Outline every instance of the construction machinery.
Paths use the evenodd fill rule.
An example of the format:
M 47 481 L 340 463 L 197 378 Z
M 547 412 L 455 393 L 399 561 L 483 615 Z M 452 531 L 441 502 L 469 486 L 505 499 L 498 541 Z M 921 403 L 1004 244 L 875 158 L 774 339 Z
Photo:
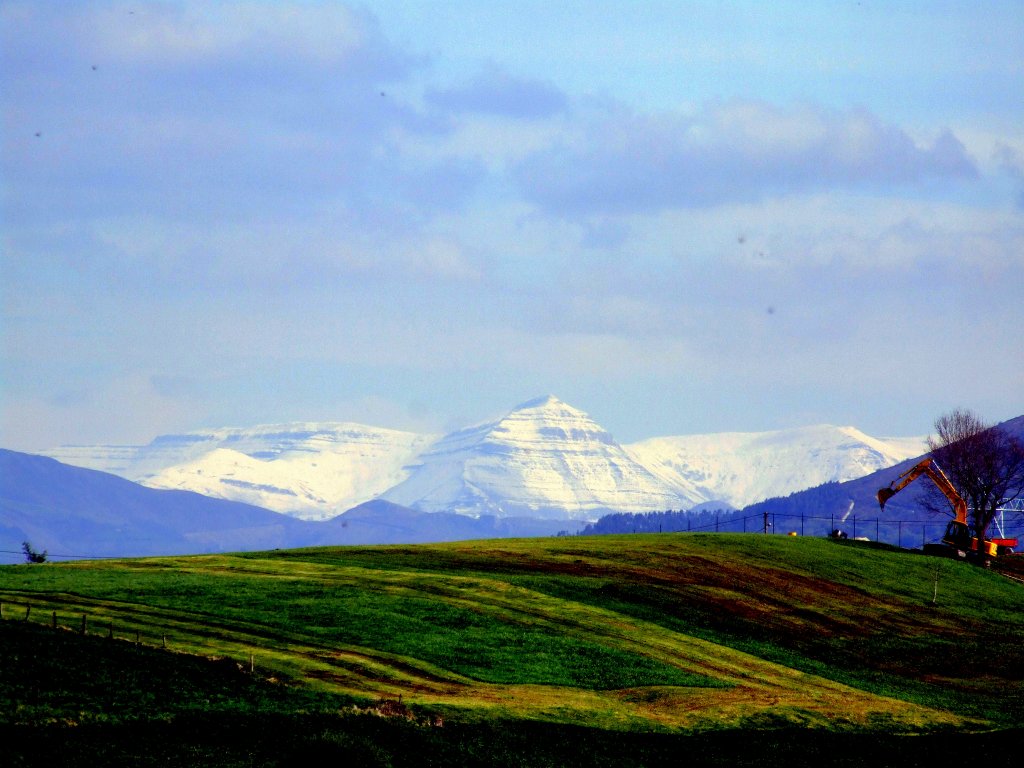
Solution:
M 939 545 L 925 545 L 925 551 L 932 554 L 959 557 L 966 557 L 968 553 L 978 554 L 980 545 L 982 555 L 993 557 L 1012 551 L 1017 544 L 1017 538 L 984 539 L 981 543 L 968 524 L 968 508 L 966 502 L 933 458 L 926 457 L 895 479 L 888 487 L 882 488 L 876 493 L 880 507 L 884 509 L 886 502 L 893 496 L 912 482 L 923 475 L 930 479 L 949 501 L 953 509 L 954 519 L 950 521 Z

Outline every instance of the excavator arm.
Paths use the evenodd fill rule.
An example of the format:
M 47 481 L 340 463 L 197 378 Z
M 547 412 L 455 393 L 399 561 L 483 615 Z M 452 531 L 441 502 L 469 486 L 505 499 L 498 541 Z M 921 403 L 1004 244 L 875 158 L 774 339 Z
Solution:
M 929 478 L 952 504 L 955 519 L 949 522 L 942 542 L 963 557 L 966 551 L 979 551 L 990 557 L 995 557 L 999 551 L 998 544 L 989 540 L 980 541 L 970 530 L 967 523 L 968 508 L 965 501 L 939 466 L 930 457 L 926 457 L 898 477 L 888 487 L 882 488 L 877 492 L 877 498 L 882 510 L 889 499 L 916 479 L 923 475 Z
M 886 502 L 893 496 L 920 476 L 925 475 L 934 483 L 950 502 L 953 508 L 956 522 L 967 525 L 967 505 L 949 479 L 932 458 L 926 457 L 902 474 L 887 487 L 879 490 L 877 496 L 880 507 L 884 509 Z

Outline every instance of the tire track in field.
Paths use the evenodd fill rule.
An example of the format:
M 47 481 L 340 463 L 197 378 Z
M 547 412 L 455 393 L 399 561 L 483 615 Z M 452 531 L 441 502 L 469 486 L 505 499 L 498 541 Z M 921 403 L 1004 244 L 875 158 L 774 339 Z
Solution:
M 419 572 L 375 572 L 377 582 L 386 584 L 392 593 L 424 594 L 470 610 L 481 610 L 502 619 L 530 626 L 542 626 L 616 648 L 644 655 L 694 673 L 710 676 L 739 689 L 732 698 L 752 706 L 770 699 L 777 706 L 798 708 L 838 715 L 852 707 L 882 714 L 904 713 L 927 719 L 946 720 L 946 714 L 918 705 L 877 695 L 818 676 L 792 669 L 734 649 L 670 630 L 658 625 L 601 608 L 568 601 L 494 579 L 445 575 L 439 579 Z M 721 701 L 720 692 L 694 686 L 702 695 Z M 429 579 L 429 583 L 408 583 L 409 575 Z M 367 583 L 366 575 L 361 573 L 363 585 Z M 686 699 L 692 703 L 695 697 L 687 695 Z
M 442 601 L 468 611 L 484 613 L 509 623 L 542 628 L 651 657 L 690 672 L 710 675 L 734 686 L 728 689 L 658 687 L 663 694 L 649 701 L 623 691 L 598 691 L 561 686 L 488 684 L 466 678 L 417 659 L 351 646 L 335 649 L 308 636 L 242 620 L 221 621 L 214 614 L 84 597 L 67 593 L 54 599 L 80 607 L 90 605 L 113 616 L 136 617 L 141 626 L 170 626 L 192 643 L 185 648 L 202 654 L 232 652 L 244 658 L 255 648 L 271 656 L 270 665 L 349 692 L 369 694 L 416 692 L 420 701 L 468 706 L 496 707 L 537 717 L 563 717 L 568 708 L 580 707 L 575 719 L 617 719 L 634 723 L 654 720 L 670 725 L 710 718 L 717 722 L 773 707 L 776 711 L 798 710 L 840 720 L 856 712 L 860 718 L 878 714 L 930 723 L 955 720 L 951 716 L 901 701 L 879 697 L 605 609 L 558 598 L 495 579 L 430 573 L 288 562 L 286 568 L 269 568 L 269 562 L 218 557 L 189 559 L 172 570 L 214 576 L 220 574 L 332 585 L 354 585 L 388 594 Z M 36 601 L 41 593 L 28 593 Z M 143 561 L 132 568 L 148 567 Z M 166 561 L 155 566 L 166 570 Z
M 21 619 L 9 615 L 12 605 L 24 610 L 31 606 L 37 623 L 51 623 L 54 610 L 58 613 L 58 627 L 76 631 L 82 613 L 87 614 L 90 634 L 101 634 L 113 624 L 120 639 L 137 631 L 155 646 L 167 639 L 171 648 L 197 652 L 201 655 L 224 655 L 243 660 L 254 654 L 272 653 L 276 657 L 298 657 L 306 660 L 310 669 L 297 671 L 317 679 L 330 679 L 347 687 L 374 693 L 393 693 L 409 688 L 424 691 L 453 693 L 475 681 L 410 658 L 362 647 L 347 645 L 341 649 L 319 644 L 301 633 L 286 633 L 252 622 L 211 620 L 211 614 L 87 597 L 70 593 L 43 593 L 31 591 L 3 590 L 0 595 L 7 621 Z
M 398 595 L 439 599 L 466 610 L 484 613 L 511 623 L 544 628 L 622 650 L 641 654 L 691 673 L 704 675 L 744 690 L 739 699 L 774 701 L 782 706 L 797 706 L 817 711 L 837 712 L 837 701 L 843 701 L 843 706 L 881 713 L 910 712 L 929 719 L 943 719 L 946 715 L 914 704 L 883 697 L 817 676 L 795 670 L 733 649 L 602 608 L 569 601 L 486 577 L 442 574 L 413 570 L 386 570 L 290 561 L 286 572 L 268 568 L 269 562 L 247 560 L 244 565 L 236 561 L 228 568 L 217 568 L 225 573 L 259 574 L 264 577 L 314 581 L 326 585 L 356 585 Z M 499 699 L 504 699 L 508 692 L 493 689 L 489 684 L 474 681 L 473 686 L 481 695 L 486 690 Z M 697 688 L 707 696 L 711 689 Z

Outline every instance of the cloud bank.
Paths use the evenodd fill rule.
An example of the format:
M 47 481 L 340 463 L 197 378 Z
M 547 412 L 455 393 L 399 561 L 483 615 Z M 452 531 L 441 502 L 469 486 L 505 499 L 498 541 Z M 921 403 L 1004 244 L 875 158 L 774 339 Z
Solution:
M 556 215 L 648 213 L 679 207 L 704 207 L 828 189 L 877 188 L 919 182 L 934 178 L 949 180 L 976 178 L 977 168 L 960 140 L 946 128 L 929 144 L 916 143 L 905 131 L 861 109 L 837 112 L 815 107 L 783 108 L 760 102 L 737 102 L 709 105 L 696 114 L 638 115 L 622 110 L 590 120 L 571 141 L 542 150 L 521 162 L 514 175 L 524 195 L 546 211 Z
M 773 46 L 761 37 L 769 10 L 683 15 L 668 3 L 659 30 L 639 11 L 621 28 L 600 13 L 586 11 L 571 49 L 521 40 L 524 59 L 498 45 L 475 48 L 426 13 L 403 42 L 393 31 L 395 7 L 295 2 L 0 3 L 1 209 L 3 445 L 41 448 L 68 441 L 145 440 L 158 430 L 297 418 L 361 419 L 360 402 L 400 420 L 414 401 L 442 427 L 489 415 L 540 392 L 552 392 L 593 412 L 622 439 L 687 431 L 771 428 L 820 421 L 855 423 L 871 432 L 922 432 L 935 411 L 967 402 L 995 417 L 1016 415 L 1024 374 L 1019 342 L 1024 245 L 1020 103 L 1001 98 L 939 100 L 938 93 L 1000 94 L 1019 79 L 1005 16 L 977 13 L 978 30 L 1000 30 L 1001 52 L 970 71 L 932 53 L 950 19 L 876 12 L 878 30 L 856 15 L 860 36 L 844 36 L 841 84 L 805 56 L 828 51 L 828 40 L 801 40 L 753 72 Z M 924 47 L 893 52 L 893 25 L 914 24 Z M 652 47 L 622 46 L 622 67 L 602 45 L 640 30 Z M 515 3 L 500 13 L 521 26 L 490 31 L 493 40 L 536 25 Z M 494 14 L 483 4 L 466 4 L 439 16 L 479 15 L 475 31 Z M 822 36 L 835 24 L 816 10 L 811 20 Z M 905 61 L 892 94 L 878 84 Z M 947 371 L 951 359 L 963 365 L 928 382 L 920 371 Z M 672 24 L 694 44 L 681 52 Z

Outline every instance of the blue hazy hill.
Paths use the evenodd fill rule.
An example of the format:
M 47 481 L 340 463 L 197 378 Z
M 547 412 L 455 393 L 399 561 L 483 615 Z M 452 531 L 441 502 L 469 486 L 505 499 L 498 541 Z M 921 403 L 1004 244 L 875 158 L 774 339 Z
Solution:
M 347 544 L 420 543 L 480 538 L 553 535 L 566 526 L 575 533 L 575 522 L 553 520 L 476 518 L 450 513 L 421 513 L 388 501 L 374 500 L 325 521 L 306 521 L 244 503 L 211 498 L 188 491 L 152 489 L 107 473 L 67 465 L 47 457 L 0 449 L 0 562 L 19 562 L 22 541 L 30 541 L 35 550 L 46 550 L 52 560 L 73 557 L 129 557 L 174 554 L 190 554 Z

